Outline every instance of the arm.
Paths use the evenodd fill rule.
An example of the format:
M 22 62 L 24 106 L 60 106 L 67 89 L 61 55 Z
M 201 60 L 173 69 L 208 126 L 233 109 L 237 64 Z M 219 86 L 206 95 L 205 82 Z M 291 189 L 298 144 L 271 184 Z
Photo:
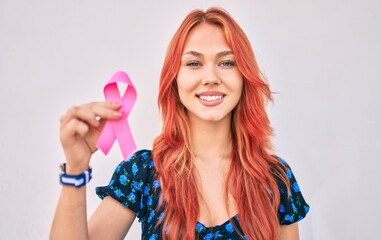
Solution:
M 84 239 L 105 237 L 105 232 L 108 239 L 113 238 L 124 238 L 121 236 L 126 234 L 136 215 L 130 210 L 126 209 L 114 200 L 110 198 L 105 199 L 101 204 L 88 223 L 87 218 L 86 193 L 86 186 L 79 188 L 68 186 L 63 186 L 51 228 L 50 239 Z M 66 159 L 66 172 L 69 174 L 79 174 L 88 168 L 91 156 L 96 150 L 95 144 L 104 125 L 107 119 L 118 119 L 121 115 L 117 110 L 120 106 L 116 104 L 101 102 L 96 103 L 91 103 L 76 107 L 71 108 L 61 119 L 60 138 Z M 98 121 L 96 117 L 102 118 Z
M 90 239 L 124 239 L 133 222 L 135 218 L 135 213 L 131 210 L 123 206 L 117 201 L 109 196 L 104 199 L 100 205 L 91 217 L 88 223 L 89 235 Z
M 64 186 L 62 190 L 60 198 L 53 222 L 50 235 L 50 239 L 124 239 L 135 218 L 135 213 L 129 209 L 125 208 L 117 201 L 110 197 L 105 198 L 88 221 L 86 215 L 86 191 L 85 186 L 79 189 Z
M 297 222 L 290 225 L 280 225 L 279 230 L 279 235 L 278 240 L 299 240 L 299 233 L 298 228 L 298 224 Z
M 51 228 L 50 237 L 51 240 L 56 239 L 88 239 L 87 221 L 86 194 L 86 188 L 85 186 L 81 188 L 77 189 L 73 187 L 63 186 L 61 193 Z

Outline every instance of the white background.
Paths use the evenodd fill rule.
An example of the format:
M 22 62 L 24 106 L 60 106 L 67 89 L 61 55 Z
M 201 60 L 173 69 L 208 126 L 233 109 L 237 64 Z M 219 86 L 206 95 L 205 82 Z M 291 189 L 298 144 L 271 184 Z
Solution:
M 159 75 L 167 45 L 185 15 L 194 8 L 223 7 L 228 10 L 246 32 L 253 46 L 259 63 L 276 95 L 274 104 L 269 105 L 269 114 L 276 133 L 273 139 L 276 150 L 292 167 L 306 199 L 312 208 L 306 219 L 300 222 L 301 239 L 327 240 L 348 239 L 381 239 L 380 149 L 381 91 L 381 2 L 376 0 L 254 1 L 173 1 L 96 1 L 0 0 L 0 179 L 0 239 L 47 239 L 55 207 L 59 196 L 58 167 L 64 158 L 59 142 L 59 119 L 70 106 L 92 101 L 103 100 L 102 88 L 116 70 L 124 70 L 130 75 L 138 92 L 138 99 L 129 120 L 138 148 L 151 148 L 154 137 L 159 133 L 161 125 L 156 103 Z M 94 192 L 95 186 L 107 184 L 115 167 L 123 158 L 116 144 L 107 158 L 98 151 L 92 161 L 94 178 L 88 186 L 88 210 L 90 215 L 100 202 Z M 126 239 L 140 239 L 140 227 L 135 223 Z

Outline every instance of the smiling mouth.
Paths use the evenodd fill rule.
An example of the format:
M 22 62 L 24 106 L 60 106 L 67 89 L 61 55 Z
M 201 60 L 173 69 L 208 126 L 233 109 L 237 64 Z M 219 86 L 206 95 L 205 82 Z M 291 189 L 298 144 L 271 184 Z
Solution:
M 208 102 L 211 102 L 220 100 L 225 96 L 223 95 L 210 95 L 206 96 L 197 96 L 200 100 Z

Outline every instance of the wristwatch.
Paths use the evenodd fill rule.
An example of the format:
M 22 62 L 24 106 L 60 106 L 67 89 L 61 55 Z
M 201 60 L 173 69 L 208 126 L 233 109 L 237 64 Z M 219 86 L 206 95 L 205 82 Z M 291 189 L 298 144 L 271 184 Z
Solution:
M 66 174 L 66 163 L 62 163 L 64 164 L 61 164 L 61 169 L 60 180 L 61 184 L 68 186 L 73 186 L 77 188 L 79 188 L 83 186 L 89 182 L 91 180 L 92 176 L 92 169 L 89 165 L 89 168 L 85 171 L 78 175 L 76 175 Z

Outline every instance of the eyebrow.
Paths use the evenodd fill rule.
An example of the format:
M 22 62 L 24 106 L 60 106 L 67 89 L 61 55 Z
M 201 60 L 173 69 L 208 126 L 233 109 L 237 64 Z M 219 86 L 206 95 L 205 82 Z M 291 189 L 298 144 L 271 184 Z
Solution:
M 228 55 L 234 55 L 233 51 L 229 50 L 225 50 L 225 51 L 220 52 L 215 55 L 218 57 L 222 57 Z M 202 56 L 203 56 L 203 54 L 196 51 L 188 51 L 184 53 L 183 56 L 186 55 L 192 55 L 197 57 Z

